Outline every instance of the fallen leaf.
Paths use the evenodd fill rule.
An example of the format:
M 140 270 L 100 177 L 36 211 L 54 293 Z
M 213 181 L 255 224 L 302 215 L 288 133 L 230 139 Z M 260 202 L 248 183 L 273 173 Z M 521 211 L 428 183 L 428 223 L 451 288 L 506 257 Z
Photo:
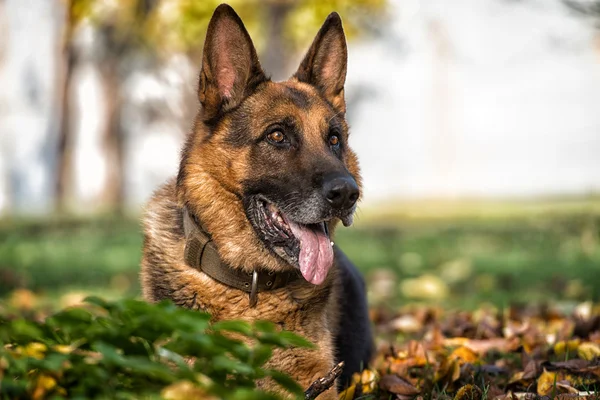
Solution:
M 557 342 L 554 346 L 554 353 L 560 357 L 564 357 L 570 354 L 576 354 L 580 341 L 579 339 L 573 339 L 575 340 L 561 341 Z
M 586 360 L 590 361 L 596 358 L 600 357 L 600 346 L 596 343 L 589 342 L 585 342 L 580 344 L 577 350 L 578 355 L 582 358 Z
M 454 382 L 459 379 L 460 375 L 460 366 L 457 360 L 453 359 L 446 358 L 442 362 L 440 366 L 434 375 L 434 382 L 439 382 L 447 384 Z
M 518 346 L 518 341 L 503 339 L 505 338 L 498 338 L 481 340 L 462 338 L 451 338 L 444 340 L 444 345 L 449 347 L 458 346 L 464 346 L 481 356 L 493 350 L 504 352 L 507 352 L 516 349 Z
M 362 371 L 361 376 L 360 374 L 361 393 L 366 394 L 370 393 L 374 391 L 377 385 L 377 373 L 371 370 L 367 369 Z
M 391 375 L 389 374 L 382 377 L 379 383 L 381 389 L 391 393 L 403 395 L 412 396 L 419 394 L 420 392 L 416 387 L 396 375 Z
M 558 390 L 557 383 L 562 378 L 555 372 L 544 370 L 540 376 L 537 383 L 537 391 L 538 395 L 543 396 L 554 394 L 558 394 Z
M 451 354 L 447 357 L 457 361 L 460 366 L 466 363 L 474 363 L 478 360 L 478 356 L 474 351 L 464 345 L 453 350 Z
M 354 397 L 356 389 L 356 385 L 354 384 L 353 384 L 340 393 L 338 397 L 339 400 L 350 400 L 354 399 Z
M 542 371 L 541 365 L 542 363 L 540 360 L 530 359 L 525 366 L 523 373 L 522 379 L 524 380 L 535 379 Z
M 457 392 L 453 400 L 481 400 L 483 396 L 483 393 L 481 389 L 475 385 L 469 384 L 460 388 Z

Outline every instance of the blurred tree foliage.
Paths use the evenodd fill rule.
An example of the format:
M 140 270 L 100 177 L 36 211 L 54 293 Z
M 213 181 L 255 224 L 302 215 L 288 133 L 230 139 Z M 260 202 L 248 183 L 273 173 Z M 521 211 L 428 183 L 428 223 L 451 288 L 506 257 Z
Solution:
M 110 30 L 114 43 L 120 45 L 117 49 L 126 46 L 141 46 L 165 55 L 179 50 L 195 54 L 200 54 L 205 31 L 214 10 L 223 0 L 122 0 L 118 1 L 96 0 L 65 0 L 68 10 L 69 36 L 83 21 L 88 21 L 99 30 Z M 265 52 L 271 35 L 275 33 L 281 34 L 288 42 L 288 48 L 293 52 L 308 44 L 329 13 L 333 11 L 340 13 L 344 21 L 346 33 L 351 40 L 367 27 L 367 21 L 381 15 L 385 10 L 387 0 L 231 0 L 227 2 L 238 12 L 249 30 L 260 52 Z M 268 24 L 275 22 L 270 18 L 273 13 L 282 23 L 282 31 L 274 32 Z
M 107 178 L 101 201 L 109 211 L 121 211 L 124 201 L 124 134 L 120 115 L 123 103 L 120 90 L 127 75 L 131 70 L 131 60 L 143 58 L 146 65 L 160 65 L 161 60 L 175 53 L 184 53 L 196 61 L 200 59 L 206 29 L 214 10 L 222 0 L 62 0 L 65 9 L 64 52 L 64 65 L 58 78 L 63 88 L 57 101 L 62 107 L 62 113 L 58 157 L 58 171 L 56 179 L 57 211 L 66 211 L 72 190 L 69 186 L 72 170 L 71 161 L 74 148 L 72 116 L 77 112 L 70 97 L 73 90 L 71 80 L 80 57 L 77 42 L 78 29 L 86 25 L 93 30 L 96 44 L 92 56 L 101 76 L 106 106 L 102 144 L 107 166 Z M 230 5 L 240 14 L 252 36 L 266 70 L 276 79 L 283 78 L 302 47 L 307 47 L 328 14 L 335 10 L 343 16 L 347 37 L 352 38 L 365 31 L 385 10 L 386 0 L 229 0 Z

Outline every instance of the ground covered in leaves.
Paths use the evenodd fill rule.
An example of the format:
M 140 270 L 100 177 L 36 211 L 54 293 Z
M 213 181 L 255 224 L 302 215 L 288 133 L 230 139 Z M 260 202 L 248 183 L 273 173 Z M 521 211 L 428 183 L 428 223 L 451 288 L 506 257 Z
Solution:
M 353 385 L 340 394 L 340 399 L 469 399 L 600 398 L 600 307 L 586 301 L 564 312 L 549 306 L 514 306 L 504 309 L 487 306 L 471 312 L 448 311 L 441 308 L 426 306 L 410 306 L 402 308 L 378 307 L 370 311 L 376 334 L 376 356 L 370 368 L 355 376 Z M 69 363 L 68 372 L 78 363 L 90 374 L 121 374 L 131 380 L 132 387 L 113 382 L 111 389 L 97 380 L 105 396 L 113 390 L 136 390 L 134 383 L 140 379 L 167 399 L 183 400 L 202 392 L 187 381 L 194 372 L 185 368 L 169 376 L 169 368 L 161 365 L 162 323 L 170 334 L 188 335 L 182 345 L 170 344 L 192 353 L 177 353 L 185 356 L 192 355 L 195 347 L 205 345 L 206 338 L 199 341 L 198 328 L 185 319 L 194 316 L 183 310 L 175 322 L 172 308 L 152 309 L 139 303 L 122 303 L 133 310 L 127 313 L 116 307 L 118 318 L 91 320 L 87 314 L 75 313 L 71 307 L 59 313 L 59 317 L 47 316 L 44 310 L 30 308 L 30 293 L 22 290 L 13 293 L 6 306 L 0 306 L 0 315 L 14 327 L 12 338 L 0 335 L 5 357 L 0 357 L 0 378 L 9 378 L 11 356 L 21 362 L 21 380 L 30 375 L 32 381 L 22 383 L 22 391 L 37 399 L 50 398 L 69 373 L 56 364 L 58 357 Z M 266 399 L 271 397 L 245 397 L 252 386 L 251 381 L 267 373 L 259 368 L 261 364 L 245 364 L 254 358 L 251 350 L 232 354 L 238 364 L 225 363 L 224 371 L 245 385 L 235 398 L 246 399 Z M 262 337 L 246 326 L 225 325 L 226 329 Z M 224 380 L 211 395 L 213 399 L 229 397 L 220 395 L 231 384 Z M 212 365 L 212 353 L 201 370 L 203 377 L 210 375 L 205 365 Z M 225 354 L 233 342 L 223 342 L 221 354 Z M 210 378 L 217 382 L 224 376 L 219 370 Z M 198 316 L 201 329 L 206 329 L 206 317 Z M 263 363 L 268 357 L 271 350 L 261 349 Z M 77 388 L 86 398 L 93 397 L 85 388 Z M 19 322 L 23 315 L 32 323 Z M 239 372 L 238 368 L 247 368 L 249 372 Z M 139 343 L 142 339 L 149 341 L 143 346 Z M 126 347 L 135 345 L 135 353 Z M 69 392 L 64 388 L 59 394 L 65 395 Z M 80 378 L 70 378 L 74 385 Z M 0 332 L 12 332 L 3 327 Z M 7 344 L 16 338 L 20 342 Z
M 530 399 L 542 397 L 551 398 L 600 398 L 600 308 L 590 303 L 582 303 L 567 313 L 548 307 L 512 307 L 502 310 L 491 307 L 469 312 L 445 312 L 441 309 L 421 307 L 394 312 L 384 309 L 372 309 L 372 316 L 377 332 L 377 356 L 370 369 L 355 377 L 355 384 L 340 395 L 341 399 L 375 398 L 412 399 Z

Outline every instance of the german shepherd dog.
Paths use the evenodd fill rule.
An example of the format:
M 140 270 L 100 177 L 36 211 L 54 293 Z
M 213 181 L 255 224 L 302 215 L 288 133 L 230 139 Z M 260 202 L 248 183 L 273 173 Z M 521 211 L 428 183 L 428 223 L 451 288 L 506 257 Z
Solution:
M 349 147 L 344 88 L 347 66 L 347 47 L 340 17 L 336 12 L 329 15 L 293 77 L 283 82 L 273 82 L 263 72 L 252 42 L 240 18 L 230 6 L 223 4 L 216 9 L 207 29 L 198 93 L 201 106 L 183 150 L 178 175 L 158 190 L 148 204 L 144 220 L 145 235 L 141 276 L 144 298 L 151 302 L 169 299 L 180 306 L 209 312 L 214 319 L 268 320 L 313 342 L 318 349 L 277 349 L 268 365 L 287 373 L 305 387 L 328 372 L 336 363 L 343 360 L 346 365 L 337 385 L 321 395 L 318 399 L 337 399 L 337 390 L 347 384 L 353 373 L 366 366 L 372 354 L 372 338 L 363 280 L 358 271 L 330 239 L 340 220 L 346 226 L 351 225 L 361 187 L 357 157 Z M 281 391 L 273 381 L 263 381 L 258 386 L 273 392 Z

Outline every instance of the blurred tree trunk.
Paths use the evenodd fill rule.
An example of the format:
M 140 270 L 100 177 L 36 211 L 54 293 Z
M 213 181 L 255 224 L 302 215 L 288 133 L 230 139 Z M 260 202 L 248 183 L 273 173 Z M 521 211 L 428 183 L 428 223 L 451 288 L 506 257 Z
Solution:
M 58 69 L 58 81 L 62 83 L 61 89 L 57 91 L 58 98 L 57 103 L 61 104 L 60 113 L 59 132 L 57 156 L 57 167 L 55 185 L 55 211 L 64 213 L 67 209 L 68 198 L 72 192 L 70 185 L 71 181 L 71 162 L 73 153 L 72 148 L 73 127 L 71 118 L 72 114 L 72 107 L 71 100 L 73 73 L 77 64 L 77 56 L 76 51 L 71 42 L 73 30 L 71 22 L 71 6 L 66 6 L 65 11 L 63 42 L 62 50 L 64 55 L 62 62 Z
M 72 150 L 72 137 L 73 129 L 72 122 L 70 118 L 72 114 L 70 97 L 73 71 L 76 64 L 76 56 L 70 48 L 67 52 L 61 73 L 63 85 L 60 93 L 61 111 L 57 160 L 56 191 L 56 199 L 55 208 L 57 212 L 62 212 L 66 211 L 69 196 L 72 192 L 70 183 L 71 179 L 70 168 L 71 170 Z
M 106 181 L 103 196 L 103 202 L 109 210 L 119 214 L 123 213 L 125 197 L 124 190 L 124 133 L 122 129 L 120 110 L 122 105 L 120 89 L 121 83 L 118 69 L 119 61 L 114 57 L 109 57 L 101 64 L 99 69 L 102 76 L 104 93 L 104 100 L 106 108 L 106 116 L 105 131 L 103 135 L 103 143 L 107 168 Z

